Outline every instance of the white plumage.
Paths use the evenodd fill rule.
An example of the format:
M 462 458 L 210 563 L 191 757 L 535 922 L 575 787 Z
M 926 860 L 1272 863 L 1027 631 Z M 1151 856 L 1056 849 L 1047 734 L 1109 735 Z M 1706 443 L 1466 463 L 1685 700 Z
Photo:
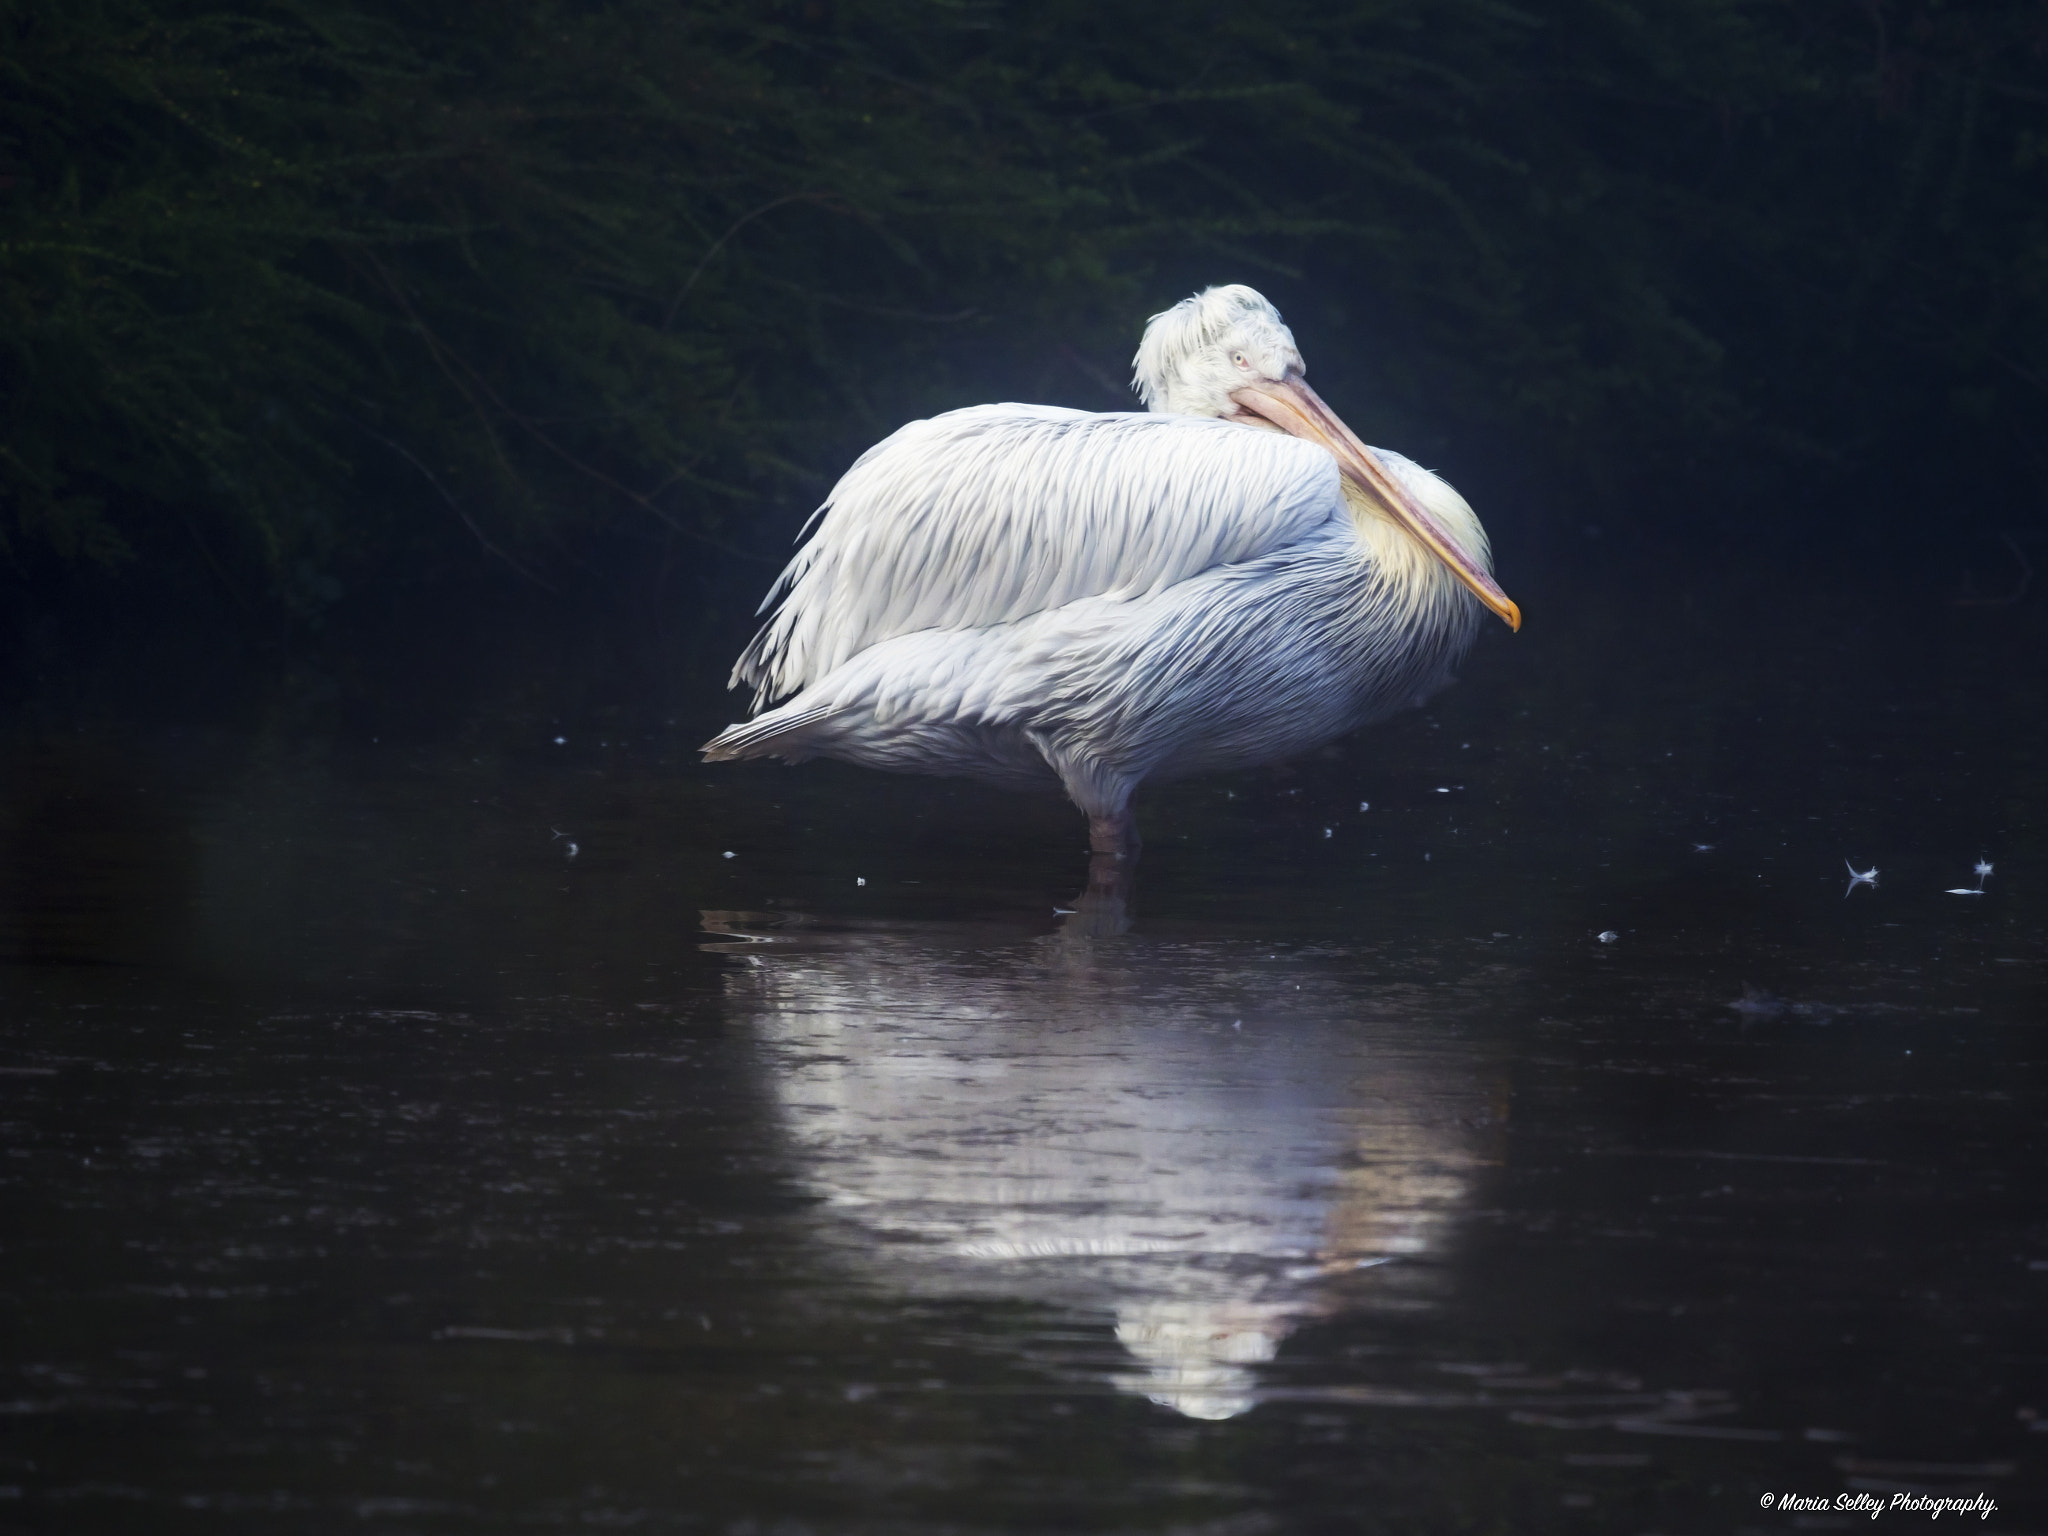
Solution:
M 1108 853 L 1133 844 L 1129 797 L 1140 780 L 1283 759 L 1398 709 L 1442 685 L 1475 632 L 1481 600 L 1516 624 L 1520 616 L 1489 578 L 1484 530 L 1455 490 L 1403 458 L 1365 449 L 1305 385 L 1291 334 L 1259 295 L 1237 286 L 1210 290 L 1154 319 L 1138 354 L 1138 386 L 1155 414 L 1096 414 L 1015 403 L 963 409 L 908 425 L 860 457 L 814 518 L 815 532 L 762 604 L 780 606 L 738 661 L 732 682 L 753 687 L 756 707 L 788 699 L 707 743 L 707 759 L 830 756 L 886 770 L 970 775 L 1014 787 L 1061 784 L 1091 819 L 1094 847 Z
M 919 630 L 961 630 L 1008 623 L 1088 597 L 1141 598 L 1216 566 L 1243 562 L 1301 538 L 1328 518 L 1339 484 L 1331 455 L 1300 440 L 1191 417 L 1094 413 L 1025 405 L 988 405 L 911 423 L 863 455 L 835 487 L 818 531 L 769 593 L 788 598 L 739 660 L 734 679 L 755 686 L 757 705 L 815 682 L 870 645 Z

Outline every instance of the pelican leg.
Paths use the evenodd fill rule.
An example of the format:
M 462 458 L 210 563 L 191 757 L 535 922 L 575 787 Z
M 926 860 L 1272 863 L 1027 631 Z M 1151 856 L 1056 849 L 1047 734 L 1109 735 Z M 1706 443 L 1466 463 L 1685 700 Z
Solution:
M 1090 853 L 1134 860 L 1141 845 L 1130 800 L 1141 775 L 1121 773 L 1091 755 L 1063 743 L 1051 733 L 1027 728 L 1023 734 L 1038 750 L 1059 777 L 1070 798 L 1089 818 Z
M 1142 847 L 1134 815 L 1127 805 L 1115 812 L 1106 814 L 1091 814 L 1089 818 L 1091 855 L 1134 860 Z
M 1060 927 L 1063 936 L 1084 946 L 1091 941 L 1118 937 L 1131 927 L 1130 904 L 1134 880 L 1133 861 L 1117 853 L 1097 853 L 1090 855 L 1087 885 Z

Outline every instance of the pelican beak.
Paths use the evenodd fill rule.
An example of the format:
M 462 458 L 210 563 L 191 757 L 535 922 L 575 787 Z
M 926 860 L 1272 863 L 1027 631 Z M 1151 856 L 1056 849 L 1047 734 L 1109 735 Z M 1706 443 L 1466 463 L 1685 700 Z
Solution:
M 1242 412 L 1257 416 L 1297 437 L 1320 444 L 1334 456 L 1343 473 L 1377 508 L 1429 548 L 1480 601 L 1518 632 L 1521 624 L 1521 613 L 1479 561 L 1396 479 L 1376 456 L 1294 371 L 1281 380 L 1258 380 L 1234 391 L 1230 397 Z

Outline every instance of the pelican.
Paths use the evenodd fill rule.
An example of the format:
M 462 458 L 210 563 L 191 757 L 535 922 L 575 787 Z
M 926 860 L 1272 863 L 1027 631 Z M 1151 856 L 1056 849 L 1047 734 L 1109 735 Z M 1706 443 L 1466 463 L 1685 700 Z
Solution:
M 969 407 L 908 424 L 858 458 L 807 526 L 810 536 L 761 604 L 772 615 L 738 659 L 729 686 L 753 688 L 755 718 L 730 726 L 702 748 L 707 760 L 829 757 L 887 771 L 965 776 L 1016 789 L 1061 787 L 1087 816 L 1095 855 L 1136 854 L 1131 798 L 1140 782 L 1282 761 L 1414 704 L 1446 685 L 1488 608 L 1518 630 L 1521 613 L 1493 579 L 1486 535 L 1471 507 L 1447 483 L 1398 454 L 1366 447 L 1305 382 L 1305 363 L 1277 309 L 1251 287 L 1214 286 L 1151 318 L 1135 356 L 1133 385 L 1149 412 L 1094 413 L 1020 403 Z

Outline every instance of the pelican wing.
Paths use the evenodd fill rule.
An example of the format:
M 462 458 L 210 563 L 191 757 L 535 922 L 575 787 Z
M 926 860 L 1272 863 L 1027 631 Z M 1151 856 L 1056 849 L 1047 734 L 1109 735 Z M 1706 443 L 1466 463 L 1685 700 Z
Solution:
M 1088 597 L 1136 598 L 1187 579 L 1213 566 L 1246 561 L 1297 540 L 1342 509 L 1336 462 L 1317 444 L 1215 420 L 1155 414 L 1101 414 L 1005 403 L 969 408 L 909 424 L 862 455 L 812 519 L 817 530 L 771 589 L 762 609 L 782 603 L 739 659 L 731 683 L 753 686 L 757 704 L 798 691 L 871 645 L 918 630 L 978 628 L 1008 622 Z

